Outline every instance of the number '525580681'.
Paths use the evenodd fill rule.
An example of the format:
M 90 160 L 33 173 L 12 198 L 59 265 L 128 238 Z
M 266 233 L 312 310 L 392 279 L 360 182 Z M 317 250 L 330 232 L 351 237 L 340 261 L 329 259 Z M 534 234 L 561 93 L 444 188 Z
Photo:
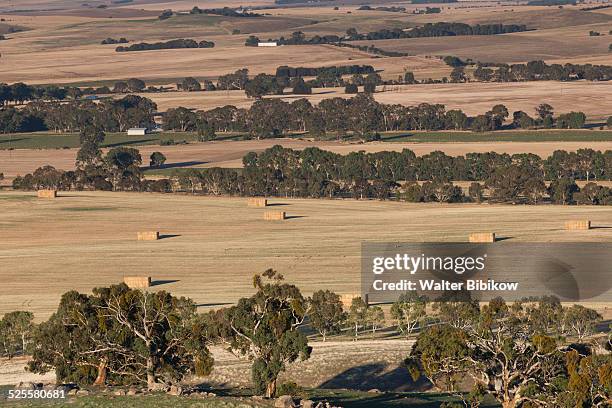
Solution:
M 65 390 L 25 390 L 16 389 L 12 390 L 8 390 L 7 399 L 54 399 L 66 398 Z

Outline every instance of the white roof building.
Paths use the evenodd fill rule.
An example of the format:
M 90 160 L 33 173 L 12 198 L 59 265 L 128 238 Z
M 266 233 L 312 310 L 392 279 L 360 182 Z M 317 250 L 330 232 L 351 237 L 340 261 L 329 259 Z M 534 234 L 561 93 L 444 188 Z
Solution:
M 277 42 L 260 42 L 256 45 L 259 47 L 276 47 L 278 45 Z
M 127 135 L 130 136 L 142 136 L 146 135 L 147 131 L 147 128 L 131 128 L 127 130 Z

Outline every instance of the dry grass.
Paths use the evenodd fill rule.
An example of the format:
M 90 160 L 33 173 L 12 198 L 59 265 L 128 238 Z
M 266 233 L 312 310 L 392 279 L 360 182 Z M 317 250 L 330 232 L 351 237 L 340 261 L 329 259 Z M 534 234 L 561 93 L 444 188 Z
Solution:
M 301 216 L 281 223 L 265 222 L 261 213 L 245 206 L 242 198 L 233 199 L 137 193 L 71 192 L 58 201 L 26 200 L 21 193 L 1 192 L 0 197 L 17 196 L 15 200 L 2 200 L 2 236 L 0 280 L 0 314 L 19 309 L 33 310 L 38 320 L 48 317 L 57 306 L 61 294 L 70 289 L 88 292 L 94 287 L 122 282 L 125 275 L 153 276 L 159 280 L 177 280 L 154 288 L 190 297 L 204 308 L 227 304 L 252 293 L 251 276 L 273 267 L 299 285 L 307 295 L 317 289 L 328 289 L 341 293 L 359 292 L 360 246 L 362 241 L 435 241 L 462 242 L 477 225 L 480 230 L 495 230 L 501 237 L 519 241 L 558 242 L 588 241 L 609 242 L 612 238 L 612 228 L 599 228 L 581 232 L 566 232 L 558 220 L 589 219 L 598 227 L 612 227 L 612 208 L 587 206 L 517 206 L 416 204 L 370 201 L 338 200 L 271 200 L 286 205 L 283 209 Z M 135 241 L 132 232 L 153 227 L 160 230 L 179 231 L 181 235 L 159 241 L 152 247 Z M 92 211 L 65 211 L 70 208 L 85 208 L 94 204 Z M 113 209 L 112 213 L 95 209 Z
M 455 55 L 487 61 L 524 61 L 529 59 L 564 60 L 610 60 L 607 36 L 589 37 L 589 30 L 608 31 L 612 15 L 578 11 L 574 8 L 557 9 L 537 7 L 503 6 L 479 3 L 477 7 L 462 5 L 444 6 L 440 15 L 357 11 L 357 6 L 348 6 L 334 11 L 332 7 L 301 7 L 264 10 L 271 15 L 260 18 L 231 18 L 219 16 L 179 16 L 160 22 L 155 16 L 165 8 L 185 11 L 198 4 L 203 8 L 215 6 L 215 1 L 202 3 L 187 1 L 130 5 L 110 8 L 102 11 L 58 0 L 50 6 L 55 11 L 6 15 L 10 23 L 28 27 L 33 30 L 11 35 L 11 40 L 3 42 L 1 75 L 4 82 L 57 83 L 108 81 L 126 78 L 127 73 L 137 73 L 142 79 L 162 83 L 186 76 L 213 78 L 239 68 L 248 67 L 253 73 L 272 72 L 277 66 L 287 64 L 307 66 L 334 64 L 373 64 L 387 78 L 395 78 L 406 68 L 415 71 L 418 78 L 448 76 L 449 69 L 437 61 L 423 59 L 429 55 Z M 265 39 L 278 37 L 299 30 L 311 35 L 318 34 L 343 34 L 347 28 L 356 27 L 361 32 L 393 27 L 410 27 L 433 21 L 463 21 L 471 23 L 524 23 L 539 30 L 532 32 L 493 36 L 455 37 L 376 41 L 378 47 L 407 51 L 416 56 L 401 58 L 375 58 L 363 52 L 328 46 L 299 46 L 262 49 L 243 47 L 244 39 L 251 33 Z M 116 53 L 113 46 L 100 46 L 99 41 L 108 37 L 124 36 L 134 42 L 166 40 L 179 37 L 214 40 L 217 45 L 214 49 L 168 50 L 132 53 Z M 259 0 L 249 5 L 269 5 L 272 0 Z M 12 4 L 0 1 L 0 10 L 12 8 Z M 241 35 L 231 35 L 233 29 L 240 29 Z M 36 7 L 36 1 L 23 7 Z M 408 5 L 409 11 L 416 7 Z

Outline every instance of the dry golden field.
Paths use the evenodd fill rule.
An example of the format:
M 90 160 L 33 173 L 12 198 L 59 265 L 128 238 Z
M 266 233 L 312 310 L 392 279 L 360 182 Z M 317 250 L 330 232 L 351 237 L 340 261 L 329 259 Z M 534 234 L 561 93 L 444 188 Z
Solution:
M 196 167 L 200 168 L 213 167 L 238 168 L 242 166 L 242 158 L 250 151 L 260 152 L 277 144 L 288 148 L 299 149 L 314 146 L 340 154 L 347 154 L 353 151 L 377 152 L 382 151 L 400 151 L 406 148 L 414 151 L 419 156 L 439 149 L 449 155 L 457 156 L 472 152 L 484 152 L 495 151 L 499 153 L 531 153 L 546 157 L 556 150 L 563 149 L 569 151 L 575 151 L 581 148 L 590 148 L 603 151 L 612 149 L 612 141 L 532 142 L 456 142 L 448 143 L 372 142 L 364 144 L 328 141 L 324 142 L 282 138 L 276 139 L 237 141 L 218 141 L 169 146 L 148 145 L 137 147 L 145 161 L 155 151 L 161 151 L 167 158 L 166 164 L 176 167 Z M 18 149 L 16 150 L 0 150 L 0 171 L 4 173 L 5 179 L 3 184 L 9 184 L 15 176 L 33 172 L 36 168 L 49 164 L 59 169 L 68 170 L 73 169 L 78 149 L 60 149 L 52 150 Z
M 542 103 L 549 103 L 560 113 L 578 110 L 584 112 L 590 120 L 606 120 L 612 113 L 612 101 L 609 97 L 612 93 L 612 83 L 580 81 L 572 82 L 539 81 L 535 82 L 503 83 L 421 84 L 417 85 L 379 86 L 374 97 L 379 102 L 387 104 L 398 104 L 413 106 L 423 102 L 442 104 L 448 109 L 462 109 L 467 115 L 478 115 L 490 110 L 492 106 L 500 103 L 505 105 L 510 112 L 521 110 L 534 116 L 536 106 Z M 243 91 L 219 91 L 211 92 L 190 92 L 145 93 L 140 95 L 149 98 L 156 102 L 160 111 L 181 106 L 202 110 L 206 110 L 230 104 L 239 107 L 246 108 L 254 102 L 254 98 L 248 98 Z M 315 88 L 312 95 L 286 95 L 277 97 L 289 102 L 304 97 L 314 104 L 324 99 L 339 97 L 349 98 L 355 96 L 344 93 L 344 88 Z
M 475 229 L 495 231 L 499 236 L 518 241 L 556 242 L 561 241 L 612 241 L 612 208 L 583 206 L 541 206 L 412 204 L 393 202 L 338 200 L 272 199 L 273 208 L 286 211 L 290 219 L 278 222 L 263 221 L 263 209 L 248 208 L 244 198 L 217 198 L 139 193 L 63 192 L 57 200 L 38 200 L 34 193 L 0 192 L 2 242 L 0 249 L 0 314 L 17 309 L 32 310 L 38 320 L 46 318 L 56 308 L 61 294 L 68 290 L 90 291 L 94 287 L 122 281 L 124 275 L 149 275 L 160 284 L 154 287 L 193 298 L 203 308 L 229 304 L 252 292 L 251 276 L 268 268 L 275 268 L 301 287 L 306 294 L 319 289 L 330 289 L 340 293 L 356 293 L 359 287 L 360 245 L 362 241 L 466 241 L 468 233 Z M 609 227 L 576 232 L 563 231 L 564 220 L 574 218 L 589 218 L 597 227 Z M 152 242 L 136 241 L 136 231 L 159 230 L 166 238 Z
M 246 66 L 252 73 L 273 72 L 277 66 L 286 64 L 308 66 L 351 64 L 372 64 L 386 78 L 395 78 L 406 69 L 413 70 L 418 78 L 449 76 L 450 69 L 437 60 L 424 57 L 451 55 L 487 61 L 519 62 L 534 59 L 544 59 L 548 61 L 612 63 L 608 52 L 609 36 L 590 37 L 587 32 L 594 30 L 607 33 L 611 28 L 612 14 L 603 12 L 582 12 L 575 7 L 557 8 L 462 3 L 443 7 L 443 12 L 437 15 L 415 15 L 410 12 L 416 7 L 399 2 L 408 9 L 408 13 L 357 11 L 358 5 L 342 6 L 337 11 L 330 7 L 296 7 L 263 9 L 266 16 L 259 18 L 241 18 L 205 15 L 179 15 L 160 22 L 156 17 L 165 7 L 184 13 L 196 4 L 203 8 L 220 6 L 214 2 L 183 1 L 162 3 L 142 1 L 101 9 L 82 7 L 80 1 L 58 0 L 48 7 L 51 11 L 1 13 L 18 8 L 10 1 L 0 1 L 0 16 L 7 19 L 7 23 L 28 27 L 28 31 L 12 34 L 2 43 L 0 77 L 5 82 L 24 81 L 30 83 L 88 83 L 116 80 L 136 76 L 154 83 L 167 84 L 186 76 L 213 78 Z M 263 39 L 289 35 L 294 31 L 304 31 L 307 35 L 322 34 L 342 34 L 352 26 L 362 32 L 395 27 L 410 27 L 436 21 L 457 21 L 471 23 L 522 23 L 538 30 L 530 32 L 491 36 L 428 38 L 374 41 L 376 47 L 407 51 L 413 56 L 398 58 L 376 58 L 363 52 L 329 46 L 287 46 L 270 49 L 243 47 L 246 36 L 253 34 Z M 214 49 L 164 50 L 116 54 L 113 45 L 103 46 L 99 44 L 103 38 L 124 36 L 133 42 L 166 40 L 174 38 L 208 39 L 217 43 Z M 21 4 L 19 10 L 35 9 L 40 0 Z M 248 3 L 255 6 L 270 6 L 271 0 L 259 0 Z M 240 34 L 232 35 L 234 29 L 240 30 Z M 230 2 L 222 5 L 239 6 Z

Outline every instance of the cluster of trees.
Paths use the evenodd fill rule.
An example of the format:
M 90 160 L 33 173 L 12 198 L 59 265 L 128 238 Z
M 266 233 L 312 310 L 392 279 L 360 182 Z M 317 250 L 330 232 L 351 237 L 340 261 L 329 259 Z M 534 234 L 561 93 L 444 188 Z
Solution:
M 424 9 L 416 9 L 414 12 L 414 14 L 437 14 L 442 12 L 441 8 L 437 7 L 427 7 Z
M 300 67 L 280 66 L 276 68 L 276 77 L 287 77 L 291 78 L 298 77 L 309 77 L 322 75 L 332 75 L 336 77 L 344 75 L 367 74 L 375 72 L 374 66 L 369 65 L 349 65 L 345 66 L 308 67 Z
M 52 85 L 43 86 L 33 85 L 29 85 L 20 82 L 12 84 L 0 83 L 0 108 L 12 103 L 17 104 L 21 104 L 35 100 L 63 100 L 69 97 L 76 98 L 81 94 L 78 88 L 66 87 L 60 87 Z
M 454 22 L 450 23 L 446 22 L 439 22 L 435 23 L 426 23 L 425 25 L 406 30 L 400 28 L 388 29 L 383 29 L 376 31 L 363 34 L 358 33 L 354 27 L 347 30 L 346 35 L 343 39 L 348 41 L 393 39 L 408 38 L 435 37 L 446 36 L 481 35 L 493 35 L 517 32 L 527 31 L 526 25 L 518 25 L 512 24 L 508 25 L 500 24 L 482 24 L 471 25 L 464 23 Z
M 197 314 L 195 304 L 191 299 L 173 296 L 165 291 L 152 292 L 130 289 L 124 284 L 94 289 L 92 294 L 82 294 L 75 291 L 66 292 L 62 297 L 57 311 L 46 321 L 35 327 L 31 323 L 31 314 L 24 312 L 7 313 L 3 320 L 14 326 L 0 326 L 0 341 L 10 337 L 11 342 L 24 333 L 32 358 L 27 369 L 35 373 L 45 373 L 55 369 L 58 382 L 86 385 L 119 385 L 146 384 L 150 390 L 162 389 L 179 382 L 189 375 L 205 376 L 211 372 L 214 362 L 208 348 L 209 344 L 223 344 L 236 354 L 248 357 L 252 362 L 252 378 L 255 392 L 270 397 L 275 396 L 278 375 L 292 362 L 309 358 L 311 352 L 306 335 L 297 328 L 304 325 L 307 311 L 311 308 L 311 299 L 306 299 L 296 286 L 285 282 L 281 275 L 271 269 L 253 278 L 255 294 L 239 300 L 236 305 L 204 314 Z M 19 316 L 19 326 L 15 325 L 14 316 Z
M 402 7 L 394 6 L 387 7 L 387 6 L 372 7 L 368 5 L 364 5 L 360 7 L 356 10 L 367 11 L 376 11 L 397 12 L 405 12 L 406 8 Z
M 414 4 L 427 4 L 434 3 L 438 4 L 439 3 L 443 4 L 450 3 L 454 3 L 458 1 L 459 0 L 411 0 L 411 3 Z
M 225 16 L 232 17 L 241 17 L 248 18 L 259 17 L 264 16 L 261 14 L 244 11 L 241 9 L 232 8 L 228 7 L 209 9 L 201 9 L 195 5 L 190 11 L 190 14 L 208 14 Z
M 57 132 L 73 132 L 82 131 L 89 125 L 93 123 L 103 131 L 114 132 L 124 131 L 132 127 L 147 127 L 151 128 L 155 127 L 154 114 L 157 110 L 157 105 L 149 99 L 134 95 L 128 95 L 120 99 L 106 99 L 97 103 L 92 101 L 73 101 L 69 103 L 56 103 L 34 102 L 21 109 L 16 109 L 12 107 L 0 110 L 0 132 L 18 132 L 51 130 Z
M 361 51 L 376 55 L 379 55 L 387 57 L 400 57 L 409 56 L 410 54 L 406 52 L 392 51 L 387 50 L 377 47 L 372 44 L 368 45 L 361 45 L 351 44 L 344 42 L 340 42 L 336 43 L 332 43 L 330 44 L 339 47 L 341 47 L 357 49 Z
M 6 357 L 10 359 L 16 356 L 25 354 L 31 352 L 32 338 L 33 330 L 35 326 L 33 322 L 34 315 L 30 312 L 22 311 L 16 311 L 5 314 L 0 321 L 0 357 Z
M 118 38 L 120 39 L 116 39 L 109 37 L 101 41 L 102 46 L 103 45 L 116 44 L 122 44 L 129 43 L 129 41 L 124 37 Z
M 211 41 L 203 40 L 199 42 L 192 39 L 176 39 L 165 42 L 149 43 L 139 43 L 128 46 L 120 46 L 116 48 L 116 52 L 145 51 L 151 50 L 168 49 L 197 48 L 212 48 L 216 45 Z
M 526 81 L 547 80 L 566 81 L 583 79 L 593 81 L 605 81 L 612 80 L 612 66 L 603 65 L 581 64 L 547 64 L 539 59 L 525 64 L 486 64 L 478 63 L 473 74 L 475 79 L 481 81 L 509 82 Z
M 546 297 L 536 302 L 514 302 L 511 306 L 498 297 L 480 308 L 479 303 L 462 300 L 445 302 L 437 307 L 442 313 L 438 323 L 421 331 L 406 362 L 413 381 L 425 376 L 438 390 L 453 392 L 463 399 L 465 406 L 479 406 L 485 394 L 492 396 L 504 407 L 531 406 L 580 407 L 603 407 L 608 405 L 611 397 L 612 357 L 609 352 L 598 354 L 595 346 L 585 341 L 585 337 L 592 333 L 594 325 L 601 317 L 598 313 L 579 305 L 564 308 L 558 299 Z M 471 393 L 465 394 L 459 392 L 467 377 L 475 384 Z M 570 335 L 578 341 L 571 344 L 562 338 Z

